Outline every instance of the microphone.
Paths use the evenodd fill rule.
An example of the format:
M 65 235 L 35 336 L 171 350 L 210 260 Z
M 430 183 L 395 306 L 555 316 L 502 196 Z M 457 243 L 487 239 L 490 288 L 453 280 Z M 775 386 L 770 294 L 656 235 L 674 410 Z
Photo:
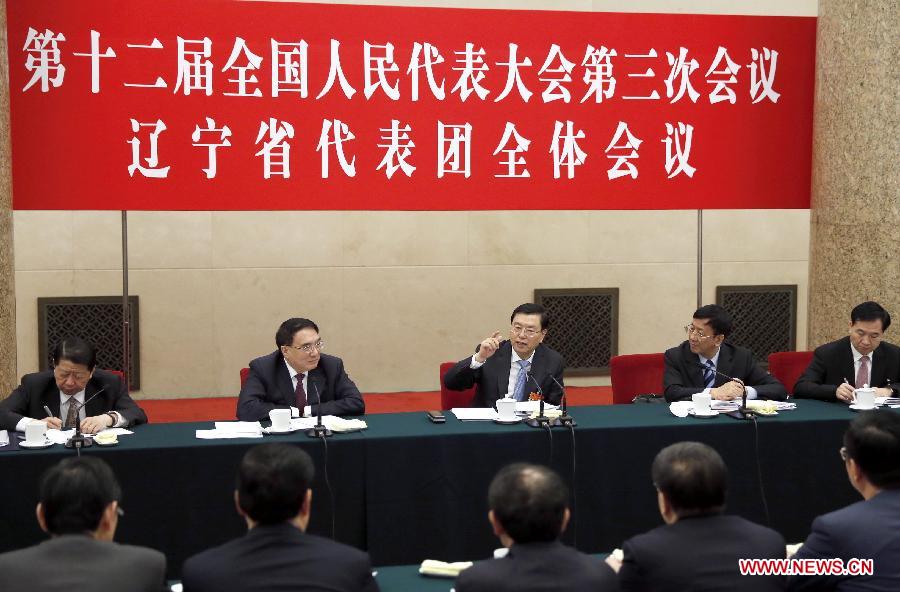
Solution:
M 322 407 L 320 394 L 316 383 L 311 381 L 310 381 L 316 394 L 318 408 L 317 409 L 317 422 L 315 426 L 306 431 L 306 436 L 314 438 L 325 437 L 329 437 L 333 435 L 331 430 L 322 424 Z
M 86 405 L 100 394 L 106 390 L 105 386 L 83 402 L 78 405 L 75 417 L 75 432 L 65 444 L 65 448 L 74 448 L 78 449 L 93 446 L 93 440 L 85 438 L 81 431 L 81 427 L 80 412 Z
M 562 393 L 560 410 L 561 408 L 561 415 L 553 423 L 554 426 L 576 426 L 577 424 L 574 418 L 567 413 L 567 400 L 565 388 L 555 377 L 552 373 L 548 375 L 554 383 L 560 388 Z
M 526 384 L 529 379 L 535 384 L 540 397 L 539 406 L 539 414 L 535 417 L 525 423 L 531 427 L 549 427 L 551 423 L 551 419 L 545 416 L 544 411 L 544 401 L 543 392 L 540 385 L 531 373 L 527 371 L 526 376 Z
M 756 413 L 747 407 L 747 393 L 746 386 L 742 380 L 732 377 L 714 369 L 714 373 L 730 381 L 738 382 L 742 388 L 742 400 L 741 405 L 735 413 L 729 415 L 738 419 L 752 419 L 756 417 Z M 702 364 L 698 363 L 697 366 L 705 371 L 709 369 L 708 367 Z

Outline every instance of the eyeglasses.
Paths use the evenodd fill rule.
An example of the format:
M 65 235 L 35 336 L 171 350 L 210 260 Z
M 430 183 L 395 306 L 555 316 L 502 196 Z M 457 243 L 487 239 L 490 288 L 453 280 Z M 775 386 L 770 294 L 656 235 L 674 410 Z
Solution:
M 314 349 L 320 351 L 324 349 L 325 345 L 324 341 L 320 340 L 318 342 L 306 344 L 301 346 L 288 345 L 286 346 L 300 351 L 307 354 L 311 354 Z
M 704 335 L 702 331 L 696 328 L 691 325 L 687 325 L 683 328 L 688 336 L 696 335 L 701 341 L 707 339 L 714 336 L 708 335 Z
M 839 451 L 841 458 L 845 463 L 850 457 L 846 448 L 847 447 L 841 447 Z
M 530 327 L 525 327 L 521 325 L 517 324 L 513 324 L 511 328 L 511 332 L 518 335 L 519 334 L 523 335 L 528 338 L 532 338 L 537 335 L 540 331 L 534 329 Z
M 90 373 L 79 371 L 71 371 L 63 370 L 56 366 L 53 371 L 55 376 L 60 380 L 67 380 L 71 377 L 77 382 L 82 382 L 88 380 L 90 377 Z

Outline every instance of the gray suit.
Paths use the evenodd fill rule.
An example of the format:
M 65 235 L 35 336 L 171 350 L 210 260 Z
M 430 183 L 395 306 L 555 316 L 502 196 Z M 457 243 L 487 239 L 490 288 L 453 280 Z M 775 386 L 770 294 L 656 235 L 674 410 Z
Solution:
M 86 535 L 62 535 L 48 540 L 38 545 L 0 555 L 0 590 L 11 591 L 39 590 L 43 592 L 71 592 L 75 590 L 103 589 L 112 592 L 159 592 L 164 589 L 166 561 L 162 553 L 151 549 L 96 540 Z

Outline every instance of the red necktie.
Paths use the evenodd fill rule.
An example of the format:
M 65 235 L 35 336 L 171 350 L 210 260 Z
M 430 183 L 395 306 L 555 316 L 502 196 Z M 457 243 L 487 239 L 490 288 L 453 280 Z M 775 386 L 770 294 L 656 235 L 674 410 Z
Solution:
M 296 406 L 299 410 L 300 417 L 304 417 L 304 410 L 307 403 L 306 393 L 303 386 L 303 380 L 306 374 L 296 374 L 297 384 L 295 391 Z
M 869 359 L 867 355 L 865 355 L 860 358 L 860 365 L 857 373 L 855 386 L 858 388 L 862 388 L 870 383 L 868 365 Z

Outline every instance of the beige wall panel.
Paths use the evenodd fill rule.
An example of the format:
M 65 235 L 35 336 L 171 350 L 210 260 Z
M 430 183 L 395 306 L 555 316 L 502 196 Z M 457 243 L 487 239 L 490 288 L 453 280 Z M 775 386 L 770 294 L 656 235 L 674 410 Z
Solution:
M 703 223 L 704 233 L 703 256 L 705 262 L 750 261 L 807 261 L 809 254 L 809 210 L 712 210 L 704 212 Z
M 579 211 L 485 211 L 469 213 L 469 265 L 537 265 L 571 263 L 581 263 L 589 260 L 589 218 Z
M 154 398 L 211 394 L 216 350 L 213 305 L 214 296 L 212 272 L 207 270 L 132 270 L 130 276 L 130 292 L 140 296 L 140 342 L 142 369 L 140 398 Z
M 38 361 L 37 297 L 66 297 L 74 295 L 74 271 L 17 271 L 15 279 L 16 291 L 16 328 L 17 350 L 17 376 L 37 371 L 42 368 Z
M 343 214 L 345 232 L 344 247 L 344 265 L 349 266 L 381 266 L 466 265 L 468 225 L 466 212 L 393 212 L 347 212 Z
M 715 303 L 715 293 L 717 285 L 758 285 L 797 284 L 797 350 L 807 349 L 807 337 L 808 261 L 778 261 L 707 263 L 704 267 L 704 303 Z
M 129 269 L 177 269 L 186 268 L 207 269 L 212 267 L 212 212 L 148 212 L 143 211 L 128 213 L 128 233 Z
M 208 351 L 213 364 L 214 373 L 208 377 L 207 392 L 211 394 L 237 394 L 239 390 L 239 369 L 247 366 L 251 359 L 270 353 L 275 350 L 275 332 L 283 321 L 292 317 L 306 317 L 317 323 L 326 346 L 326 352 L 340 356 L 348 338 L 354 338 L 355 332 L 345 330 L 346 319 L 343 313 L 343 278 L 340 269 L 307 268 L 303 269 L 272 269 L 218 270 L 212 273 L 213 293 L 208 303 L 213 313 L 213 340 Z
M 212 255 L 214 268 L 271 268 L 343 266 L 344 225 L 342 212 L 262 211 L 258 212 L 212 212 Z
M 577 213 L 588 220 L 588 263 L 621 263 L 694 262 L 696 258 L 696 213 L 692 211 L 663 210 L 659 211 L 589 211 Z

